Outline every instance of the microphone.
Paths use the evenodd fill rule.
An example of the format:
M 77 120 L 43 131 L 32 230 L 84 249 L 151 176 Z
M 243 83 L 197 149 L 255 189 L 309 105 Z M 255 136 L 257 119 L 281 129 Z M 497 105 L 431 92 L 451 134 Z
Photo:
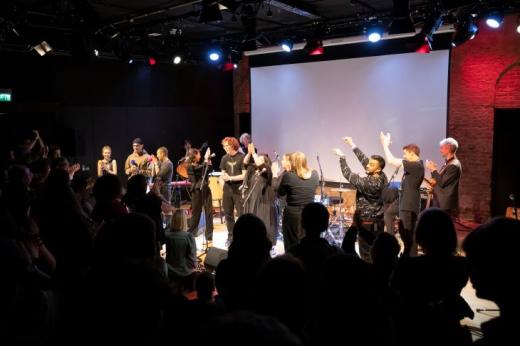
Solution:
M 138 166 L 137 162 L 135 160 L 131 160 L 131 164 L 135 166 Z
M 267 171 L 267 168 L 265 167 L 263 168 L 261 168 L 263 169 L 259 171 L 258 170 L 256 174 L 259 175 L 260 175 Z

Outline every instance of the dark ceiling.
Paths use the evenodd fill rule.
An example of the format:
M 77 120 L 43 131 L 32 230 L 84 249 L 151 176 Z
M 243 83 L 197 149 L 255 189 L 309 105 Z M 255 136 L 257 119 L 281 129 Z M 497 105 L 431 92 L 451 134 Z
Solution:
M 496 7 L 510 12 L 520 9 L 520 1 L 474 0 L 302 0 L 195 0 L 191 1 L 139 0 L 3 0 L 0 12 L 0 51 L 26 51 L 31 53 L 34 45 L 44 40 L 54 48 L 53 54 L 69 54 L 86 57 L 96 48 L 105 57 L 155 54 L 161 60 L 167 59 L 177 52 L 192 56 L 194 60 L 203 49 L 217 44 L 229 47 L 238 52 L 279 44 L 280 40 L 288 38 L 301 42 L 318 35 L 323 39 L 363 34 L 369 24 L 377 22 L 387 26 L 397 19 L 410 18 L 414 26 L 419 27 L 433 15 L 443 14 L 445 23 L 454 23 L 462 17 L 472 13 L 481 14 Z M 201 18 L 216 12 L 219 5 L 222 20 L 209 17 L 205 23 L 201 23 Z

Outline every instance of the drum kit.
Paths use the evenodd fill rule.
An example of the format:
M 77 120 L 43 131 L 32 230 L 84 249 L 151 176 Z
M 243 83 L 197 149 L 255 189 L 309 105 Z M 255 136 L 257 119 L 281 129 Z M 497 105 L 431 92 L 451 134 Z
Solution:
M 345 233 L 353 218 L 347 213 L 349 211 L 345 205 L 345 200 L 343 197 L 343 193 L 348 193 L 353 192 L 356 190 L 341 187 L 329 189 L 332 192 L 338 193 L 339 196 L 330 196 L 319 201 L 326 206 L 331 216 L 328 230 L 324 234 L 324 238 L 332 245 L 341 246 Z

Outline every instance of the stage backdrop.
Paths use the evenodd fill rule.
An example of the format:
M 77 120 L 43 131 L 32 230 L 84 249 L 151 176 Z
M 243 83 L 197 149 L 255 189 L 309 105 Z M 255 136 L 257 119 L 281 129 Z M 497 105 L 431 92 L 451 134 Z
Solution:
M 351 150 L 341 139 L 345 136 L 351 136 L 356 144 L 368 155 L 375 154 L 384 155 L 379 139 L 379 131 L 390 132 L 392 136 L 391 152 L 397 157 L 402 157 L 402 146 L 413 142 L 421 147 L 421 158 L 433 160 L 442 165 L 441 157 L 438 150 L 439 141 L 446 136 L 449 52 L 443 50 L 425 54 L 411 53 L 329 61 L 251 68 L 252 133 L 254 142 L 261 152 L 268 153 L 272 158 L 275 151 L 281 155 L 286 152 L 301 151 L 307 155 L 311 167 L 318 170 L 317 155 L 319 155 L 325 179 L 329 181 L 345 182 L 340 170 L 338 158 L 332 153 L 332 148 L 339 147 L 346 153 L 347 161 L 355 172 L 364 172 Z M 385 171 L 389 177 L 396 168 L 388 165 Z

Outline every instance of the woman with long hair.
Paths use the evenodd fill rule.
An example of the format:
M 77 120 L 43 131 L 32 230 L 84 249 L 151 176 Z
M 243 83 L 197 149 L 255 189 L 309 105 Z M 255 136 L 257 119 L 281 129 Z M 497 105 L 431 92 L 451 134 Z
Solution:
M 267 235 L 273 246 L 276 245 L 276 216 L 274 208 L 274 191 L 272 187 L 272 180 L 271 161 L 267 154 L 256 154 L 255 148 L 253 144 L 248 144 L 248 152 L 244 159 L 244 164 L 247 170 L 246 176 L 244 180 L 242 193 L 243 201 L 243 209 L 244 213 L 250 213 L 255 215 L 263 221 L 266 227 Z
M 314 201 L 314 196 L 319 183 L 319 177 L 317 172 L 308 167 L 306 158 L 304 153 L 300 152 L 295 152 L 290 155 L 290 165 L 291 171 L 285 173 L 282 178 L 277 192 L 281 196 L 286 196 L 287 205 L 283 213 L 282 228 L 284 240 L 284 247 L 286 252 L 292 247 L 298 244 L 303 235 L 300 229 L 300 223 L 301 213 L 305 205 Z
M 188 151 L 188 160 L 189 164 L 188 169 L 188 176 L 191 183 L 192 214 L 191 223 L 188 232 L 195 236 L 196 236 L 199 223 L 203 208 L 204 206 L 205 220 L 205 231 L 206 241 L 211 242 L 213 239 L 213 226 L 212 203 L 212 195 L 208 183 L 208 175 L 212 169 L 212 165 L 209 159 L 211 152 L 209 148 L 206 151 L 204 155 L 204 161 L 200 164 L 201 158 L 200 150 L 193 148 Z

